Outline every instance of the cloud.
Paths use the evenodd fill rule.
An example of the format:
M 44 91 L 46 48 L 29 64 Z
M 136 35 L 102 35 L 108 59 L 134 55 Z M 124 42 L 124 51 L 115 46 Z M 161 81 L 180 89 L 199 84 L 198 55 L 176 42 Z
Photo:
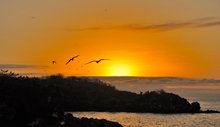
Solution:
M 195 21 L 209 21 L 219 19 L 216 17 L 201 17 L 203 18 L 197 18 L 193 20 Z
M 168 85 L 166 86 L 165 87 L 165 88 L 172 89 L 203 89 L 216 90 L 220 90 L 220 85 L 180 85 L 182 86 L 178 85 Z
M 216 21 L 214 22 L 210 22 L 201 24 L 196 27 L 207 27 L 216 26 L 220 25 L 220 21 Z
M 140 84 L 151 85 L 170 84 L 187 85 L 191 84 L 192 85 L 210 84 L 216 84 L 214 83 L 220 84 L 220 80 L 210 79 L 194 79 L 188 78 L 170 77 L 98 77 L 98 79 L 102 79 L 101 80 L 110 82 L 118 84 Z
M 188 78 L 170 77 L 95 77 L 105 82 L 109 83 L 113 85 L 117 88 L 121 90 L 125 90 L 139 93 L 141 91 L 153 90 L 162 89 L 170 90 L 185 89 L 190 89 L 194 90 L 201 89 L 211 89 L 213 90 L 218 89 L 219 91 L 220 85 L 220 80 L 210 79 L 196 79 Z
M 91 27 L 87 28 L 70 28 L 65 30 L 70 31 L 80 31 L 93 30 L 99 30 L 106 29 L 108 28 L 96 27 Z
M 33 68 L 46 68 L 47 66 L 32 65 L 20 64 L 0 64 L 0 69 L 20 69 Z
M 189 28 L 200 28 L 207 27 L 220 26 L 220 19 L 215 17 L 202 17 L 204 18 L 200 18 L 187 21 L 180 21 L 170 22 L 155 24 L 131 24 L 118 26 L 106 27 L 101 27 L 95 26 L 97 27 L 79 28 L 75 28 L 67 29 L 67 31 L 90 31 L 107 30 L 131 30 L 148 31 L 166 31 L 178 29 Z
M 121 29 L 134 30 L 143 30 L 141 31 L 145 30 L 149 30 L 164 31 L 176 29 L 180 29 L 181 28 L 193 26 L 193 23 L 187 22 L 173 22 L 171 23 L 158 24 L 154 25 L 129 25 L 122 27 L 121 28 Z

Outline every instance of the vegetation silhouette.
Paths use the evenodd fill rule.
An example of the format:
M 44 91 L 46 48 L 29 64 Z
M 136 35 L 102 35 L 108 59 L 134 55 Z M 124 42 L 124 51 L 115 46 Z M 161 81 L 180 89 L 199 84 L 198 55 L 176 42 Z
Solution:
M 31 78 L 27 77 L 19 76 L 9 73 L 10 74 L 0 73 L 0 126 L 8 124 L 21 125 L 27 125 L 27 123 L 32 124 L 37 121 L 44 124 L 41 126 L 46 126 L 48 122 L 52 121 L 56 121 L 55 124 L 61 126 L 59 122 L 64 121 L 64 112 L 73 111 L 97 111 L 120 112 L 140 112 L 163 113 L 199 113 L 204 111 L 200 111 L 200 105 L 198 102 L 194 102 L 191 104 L 185 99 L 179 96 L 172 93 L 168 93 L 163 90 L 153 91 L 148 91 L 142 94 L 138 94 L 126 91 L 118 91 L 115 87 L 101 81 L 97 79 L 93 79 L 84 77 L 65 77 L 61 75 L 54 75 L 46 77 L 40 78 Z M 214 111 L 208 110 L 204 112 L 216 112 L 218 111 Z

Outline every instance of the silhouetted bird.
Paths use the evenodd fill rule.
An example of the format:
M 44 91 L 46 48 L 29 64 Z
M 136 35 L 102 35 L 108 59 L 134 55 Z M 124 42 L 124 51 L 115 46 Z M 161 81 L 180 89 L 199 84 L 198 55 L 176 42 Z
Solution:
M 74 60 L 76 58 L 80 56 L 81 55 L 76 55 L 78 56 L 75 56 L 70 59 L 69 60 L 66 64 L 66 65 L 70 62 Z
M 98 60 L 94 60 L 87 63 L 85 65 L 95 62 L 98 63 L 102 61 L 103 60 L 111 60 L 109 59 L 100 59 Z
M 56 61 L 52 61 L 52 64 L 56 64 Z

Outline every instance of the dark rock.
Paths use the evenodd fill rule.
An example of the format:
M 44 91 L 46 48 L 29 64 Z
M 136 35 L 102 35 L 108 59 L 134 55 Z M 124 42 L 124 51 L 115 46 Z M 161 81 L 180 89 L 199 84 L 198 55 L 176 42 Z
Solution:
M 104 119 L 98 120 L 100 119 L 87 118 L 83 117 L 80 119 L 73 117 L 73 115 L 69 113 L 67 113 L 64 117 L 64 126 L 67 127 L 122 127 L 122 125 L 120 125 L 120 124 L 116 122 L 108 121 Z
M 204 110 L 206 111 L 201 111 L 201 113 L 220 113 L 219 111 L 213 110 Z
M 201 108 L 199 103 L 197 102 L 192 102 L 191 105 L 191 112 L 196 113 L 200 112 L 201 110 L 200 111 Z

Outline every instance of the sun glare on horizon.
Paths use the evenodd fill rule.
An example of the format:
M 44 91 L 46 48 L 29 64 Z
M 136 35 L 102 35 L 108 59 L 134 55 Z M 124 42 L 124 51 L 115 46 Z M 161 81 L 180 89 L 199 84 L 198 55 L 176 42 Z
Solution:
M 111 76 L 134 76 L 133 70 L 132 67 L 131 67 L 127 65 L 116 65 L 112 66 L 110 70 L 108 75 Z

